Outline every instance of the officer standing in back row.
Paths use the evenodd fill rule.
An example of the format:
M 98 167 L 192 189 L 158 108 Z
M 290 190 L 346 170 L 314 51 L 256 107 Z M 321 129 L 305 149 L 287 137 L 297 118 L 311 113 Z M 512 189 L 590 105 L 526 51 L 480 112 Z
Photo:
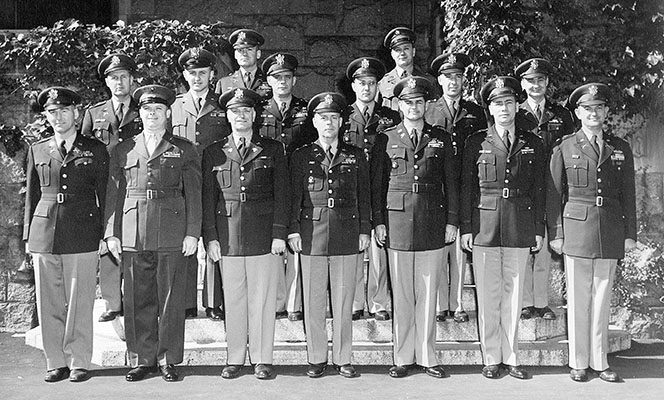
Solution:
M 216 94 L 221 94 L 233 88 L 245 88 L 253 90 L 264 98 L 270 98 L 270 87 L 267 83 L 264 72 L 259 67 L 258 61 L 261 57 L 261 52 L 260 47 L 264 44 L 265 40 L 263 36 L 254 30 L 248 29 L 240 29 L 231 33 L 228 39 L 235 50 L 234 57 L 240 68 L 229 75 L 221 78 L 217 83 L 215 90 Z

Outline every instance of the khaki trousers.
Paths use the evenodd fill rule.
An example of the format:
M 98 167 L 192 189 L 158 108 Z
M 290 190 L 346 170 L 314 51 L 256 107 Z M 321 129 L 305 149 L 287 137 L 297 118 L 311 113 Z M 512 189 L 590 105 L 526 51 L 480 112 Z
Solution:
M 363 310 L 366 302 L 368 312 L 374 314 L 379 311 L 386 311 L 390 309 L 390 295 L 388 289 L 388 272 L 386 248 L 378 246 L 375 240 L 375 231 L 372 229 L 370 247 L 364 253 L 368 259 L 368 263 L 365 282 L 364 264 L 365 257 L 361 257 L 358 261 L 359 262 L 356 280 L 356 292 L 353 305 L 353 311 Z
M 458 311 L 463 311 L 462 296 L 463 292 L 465 272 L 467 263 L 467 255 L 462 249 L 460 243 L 460 234 L 455 241 L 445 246 L 446 253 L 443 256 L 443 267 L 440 282 L 438 289 L 437 312 L 447 311 L 453 312 Z
M 120 311 L 122 308 L 122 297 L 121 293 L 122 281 L 122 269 L 118 262 L 108 253 L 106 253 L 99 258 L 99 285 L 102 299 L 106 302 L 106 311 Z
M 302 311 L 302 281 L 301 274 L 300 257 L 299 253 L 295 254 L 287 250 L 283 256 L 284 266 L 280 270 L 278 275 L 277 296 L 277 312 L 286 311 L 290 313 L 298 311 Z
M 530 257 L 529 264 L 526 268 L 525 273 L 524 290 L 523 307 L 528 307 L 533 306 L 537 308 L 542 308 L 548 305 L 549 276 L 552 259 L 552 254 L 548 244 L 548 233 L 545 232 L 545 236 L 543 241 L 545 244 L 541 250 Z

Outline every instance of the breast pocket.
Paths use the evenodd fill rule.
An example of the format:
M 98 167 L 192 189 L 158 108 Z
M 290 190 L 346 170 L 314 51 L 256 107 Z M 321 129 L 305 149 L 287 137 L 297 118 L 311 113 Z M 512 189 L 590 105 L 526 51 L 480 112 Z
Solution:
M 138 159 L 128 159 L 123 167 L 123 171 L 125 178 L 128 189 L 129 188 L 138 186 L 139 167 L 139 163 Z
M 177 136 L 186 137 L 187 129 L 187 121 L 186 117 L 181 119 L 177 119 L 173 120 L 172 124 L 173 134 Z
M 314 191 L 319 191 L 323 190 L 326 177 L 321 168 L 321 166 L 317 165 L 312 165 L 307 175 L 305 175 L 306 183 L 305 181 L 306 190 L 311 192 Z
M 81 157 L 83 158 L 78 158 L 74 160 L 74 165 L 78 168 L 87 168 L 93 165 L 93 163 L 94 159 L 89 157 Z
M 218 183 L 221 188 L 229 188 L 231 185 L 231 164 L 225 164 L 223 165 L 213 166 L 213 173 L 214 173 Z
M 106 145 L 110 144 L 111 134 L 110 122 L 105 120 L 101 120 L 99 121 L 95 121 L 93 125 L 93 134 L 95 138 L 96 138 Z
M 40 183 L 42 187 L 46 187 L 50 186 L 50 166 L 51 160 L 40 161 L 35 163 L 35 167 L 40 179 Z
M 497 180 L 496 159 L 495 154 L 481 154 L 477 161 L 478 175 L 480 181 L 487 182 L 494 182 Z
M 388 155 L 390 159 L 391 165 L 391 170 L 390 175 L 394 176 L 399 175 L 404 175 L 407 171 L 406 148 L 397 148 L 395 149 L 388 149 Z
M 272 178 L 274 169 L 274 162 L 272 158 L 268 157 L 260 157 L 254 161 L 253 165 L 253 172 L 255 183 L 260 184 L 268 184 L 272 182 Z
M 261 115 L 261 123 L 260 132 L 259 132 L 261 136 L 270 138 L 275 139 L 276 137 L 276 119 L 273 115 L 269 114 Z
M 356 187 L 357 183 L 357 165 L 340 165 L 340 171 L 339 178 L 340 176 L 341 185 L 346 188 L 352 188 Z
M 430 152 L 430 154 L 425 154 L 426 166 L 426 171 L 430 173 L 435 173 L 442 170 L 442 157 L 436 152 Z
M 575 187 L 588 187 L 588 161 L 584 159 L 573 159 L 566 161 L 566 170 L 568 185 Z

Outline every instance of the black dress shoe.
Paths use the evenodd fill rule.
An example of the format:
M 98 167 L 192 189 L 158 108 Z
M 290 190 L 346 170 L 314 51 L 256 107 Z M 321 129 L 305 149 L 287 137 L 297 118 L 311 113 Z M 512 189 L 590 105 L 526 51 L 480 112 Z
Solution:
M 284 310 L 285 311 L 277 311 L 276 314 L 276 319 L 283 319 L 288 317 L 288 312 Z
M 455 311 L 454 314 L 453 318 L 455 322 L 460 323 L 467 322 L 469 321 L 469 317 L 467 313 L 466 312 L 462 310 L 463 311 Z
M 352 319 L 353 321 L 358 320 L 363 317 L 364 313 L 363 310 L 356 310 L 358 311 L 354 311 L 352 315 Z
M 380 310 L 373 314 L 374 319 L 383 321 L 390 320 L 390 314 L 385 310 Z
M 257 364 L 254 368 L 254 374 L 257 379 L 263 380 L 267 380 L 272 378 L 273 376 L 273 369 L 271 365 L 269 364 Z
M 167 382 L 173 382 L 178 381 L 179 377 L 175 367 L 172 363 L 167 365 L 163 365 L 159 367 L 163 380 Z
M 86 381 L 89 377 L 89 371 L 85 369 L 74 369 L 70 371 L 69 380 L 72 382 L 81 382 Z
M 527 307 L 523 307 L 522 309 L 520 318 L 524 320 L 526 320 L 530 319 L 534 317 L 536 313 L 535 308 L 531 306 Z
M 192 307 L 194 308 L 189 308 L 185 309 L 185 318 L 196 318 L 198 315 L 198 311 L 196 307 Z
M 449 311 L 447 310 L 439 312 L 438 312 L 436 316 L 436 321 L 439 322 L 444 322 L 449 314 Z
M 324 374 L 327 363 L 321 363 L 319 364 L 309 364 L 309 366 L 306 374 L 311 378 L 316 378 L 320 377 Z
M 600 372 L 599 373 L 599 378 L 606 382 L 610 382 L 614 383 L 622 381 L 621 380 L 618 374 L 614 371 L 609 368 L 608 368 Z
M 339 375 L 340 375 L 346 378 L 354 378 L 359 376 L 359 375 L 353 365 L 349 364 L 344 364 L 346 365 L 335 365 L 335 367 L 339 373 Z
M 66 379 L 70 373 L 70 369 L 67 367 L 60 367 L 48 371 L 44 377 L 44 381 L 49 382 L 57 382 Z
M 143 380 L 147 375 L 156 371 L 156 367 L 141 366 L 132 369 L 125 375 L 126 381 L 133 382 Z
M 114 320 L 119 316 L 123 316 L 123 311 L 121 310 L 119 311 L 106 311 L 101 314 L 98 320 L 100 322 L 108 322 Z
M 586 369 L 571 369 L 570 372 L 570 377 L 573 381 L 580 382 L 584 382 L 588 381 L 588 377 Z
M 221 321 L 224 320 L 224 314 L 222 310 L 218 307 L 206 307 L 205 313 L 207 318 L 211 320 L 217 321 Z
M 441 366 L 435 366 L 431 367 L 424 367 L 424 372 L 428 375 L 435 378 L 443 378 L 447 375 L 446 374 L 444 370 Z
M 507 368 L 509 375 L 515 378 L 520 379 L 529 379 L 530 377 L 529 373 L 523 368 L 520 366 L 516 366 L 508 365 Z
M 242 365 L 228 365 L 223 368 L 223 369 L 221 374 L 222 378 L 228 379 L 232 379 L 237 378 L 240 374 Z
M 494 365 L 487 365 L 482 368 L 482 375 L 487 378 L 492 379 L 496 379 L 500 377 L 500 366 L 496 364 L 492 364 Z
M 389 376 L 395 378 L 402 378 L 407 376 L 408 375 L 410 366 L 408 365 L 393 365 L 389 370 Z
M 537 309 L 537 312 L 538 316 L 546 320 L 556 320 L 556 314 L 547 306 L 545 306 L 545 307 Z
M 303 313 L 300 311 L 296 311 L 294 312 L 289 312 L 288 315 L 288 320 L 291 321 L 299 321 L 303 320 Z

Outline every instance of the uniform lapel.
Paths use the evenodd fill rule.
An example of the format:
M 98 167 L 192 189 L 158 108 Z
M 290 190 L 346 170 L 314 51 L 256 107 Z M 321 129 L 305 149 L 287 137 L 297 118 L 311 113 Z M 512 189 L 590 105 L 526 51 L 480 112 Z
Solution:
M 403 143 L 409 148 L 414 150 L 414 146 L 412 141 L 405 127 L 402 122 L 398 125 L 397 130 L 397 132 L 399 135 L 402 142 Z
M 431 139 L 431 130 L 430 126 L 426 125 L 425 125 L 422 130 L 418 144 L 415 150 L 415 153 L 417 153 L 427 146 L 428 144 Z
M 242 163 L 242 159 L 236 146 L 235 141 L 232 135 L 230 135 L 225 138 L 226 142 L 223 147 L 224 151 L 228 158 L 240 164 Z
M 152 160 L 159 157 L 163 153 L 174 145 L 168 140 L 172 135 L 169 131 L 165 132 L 161 139 L 161 140 L 157 145 L 151 156 L 150 154 L 149 160 Z
M 182 98 L 182 100 L 183 110 L 192 115 L 196 117 L 198 113 L 195 106 L 193 96 L 191 92 L 187 92 Z
M 268 106 L 265 109 L 265 111 L 274 116 L 277 120 L 282 121 L 285 119 L 285 116 L 282 116 L 279 110 L 279 107 L 276 102 L 274 98 L 273 98 L 268 102 Z M 286 114 L 287 116 L 287 111 Z
M 312 146 L 313 154 L 314 158 L 326 169 L 330 168 L 330 164 L 327 157 L 324 152 L 324 151 L 319 139 L 314 142 L 314 146 Z M 341 141 L 337 142 L 341 144 Z
M 455 124 L 466 116 L 468 112 L 466 108 L 465 106 L 464 108 L 465 102 L 465 101 L 461 99 L 459 101 L 457 113 L 455 117 L 454 118 L 454 124 Z
M 142 157 L 146 159 L 150 159 L 149 153 L 147 149 L 146 142 L 145 134 L 141 133 L 136 137 L 135 142 L 134 150 Z
M 496 131 L 495 126 L 491 126 L 488 130 L 488 133 L 486 137 L 486 141 L 488 142 L 498 150 L 508 155 L 508 150 L 504 142 Z
M 598 163 L 598 157 L 588 140 L 584 132 L 581 129 L 576 132 L 576 145 L 580 148 L 581 152 L 585 154 L 589 158 Z
M 200 118 L 205 115 L 206 115 L 213 111 L 215 108 L 214 104 L 216 103 L 216 98 L 214 95 L 213 90 L 209 90 L 207 95 L 205 99 L 205 103 L 202 108 L 199 112 L 198 117 Z
M 513 144 L 511 149 L 510 150 L 509 155 L 511 156 L 514 154 L 518 153 L 525 144 L 526 142 L 521 134 L 516 135 L 518 134 L 515 133 L 515 135 L 516 143 Z
M 55 137 L 53 137 L 48 141 L 48 145 L 47 147 L 43 147 L 43 151 L 50 157 L 62 163 L 64 161 L 62 156 L 61 155 L 59 150 L 59 146 L 56 142 Z
M 247 152 L 245 157 L 242 161 L 242 165 L 246 164 L 250 162 L 259 156 L 263 149 L 261 144 L 260 137 L 254 134 L 251 139 L 249 146 L 248 152 Z
M 139 116 L 138 110 L 138 106 L 132 97 L 129 104 L 129 108 L 125 114 L 120 126 L 121 127 L 131 122 L 136 118 Z
M 603 164 L 603 163 L 609 159 L 614 150 L 614 147 L 608 143 L 609 142 L 605 139 L 601 142 L 603 142 L 603 146 L 602 150 L 600 154 L 600 158 L 599 165 Z M 606 137 L 606 135 L 603 136 Z

